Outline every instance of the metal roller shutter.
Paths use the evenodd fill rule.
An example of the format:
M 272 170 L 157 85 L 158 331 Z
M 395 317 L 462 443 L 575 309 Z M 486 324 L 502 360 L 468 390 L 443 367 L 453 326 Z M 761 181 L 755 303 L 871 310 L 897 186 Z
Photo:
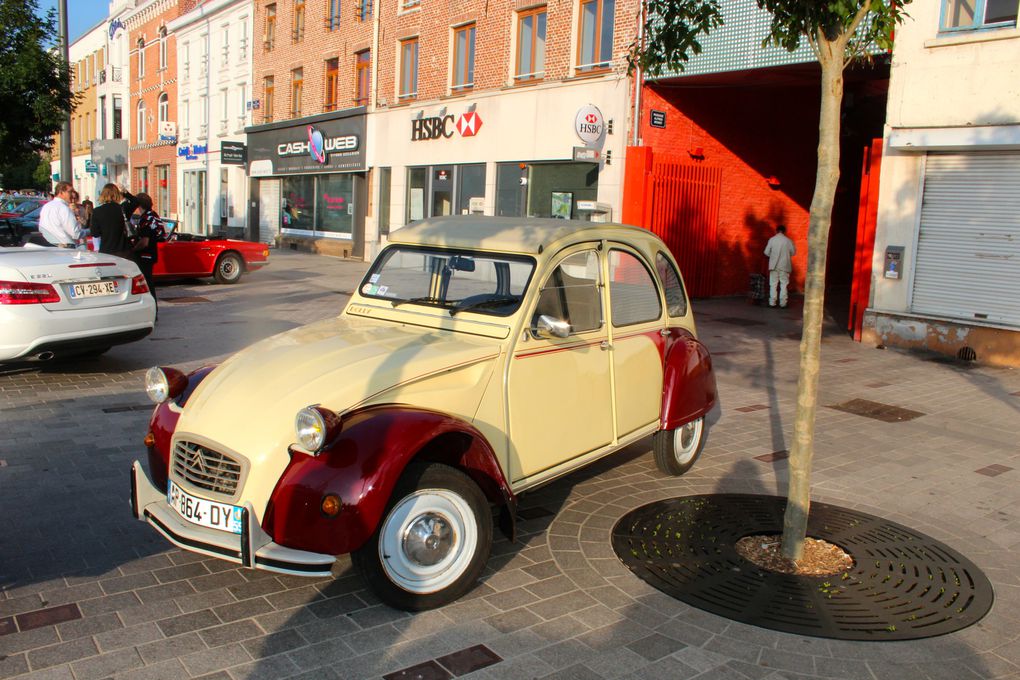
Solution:
M 965 154 L 929 153 L 926 164 L 920 227 L 914 274 L 912 312 L 980 322 L 1020 326 L 1020 152 L 983 152 Z

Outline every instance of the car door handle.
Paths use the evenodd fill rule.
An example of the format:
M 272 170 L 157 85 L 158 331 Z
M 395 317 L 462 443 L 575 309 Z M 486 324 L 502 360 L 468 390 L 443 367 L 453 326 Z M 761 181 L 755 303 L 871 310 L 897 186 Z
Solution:
M 671 331 L 668 329 L 661 329 L 659 332 L 660 335 L 664 337 L 668 337 L 671 335 Z
M 603 350 L 608 350 L 612 347 L 608 341 L 603 340 L 600 344 L 600 348 Z
M 199 249 L 205 251 L 211 250 L 211 247 L 203 247 Z

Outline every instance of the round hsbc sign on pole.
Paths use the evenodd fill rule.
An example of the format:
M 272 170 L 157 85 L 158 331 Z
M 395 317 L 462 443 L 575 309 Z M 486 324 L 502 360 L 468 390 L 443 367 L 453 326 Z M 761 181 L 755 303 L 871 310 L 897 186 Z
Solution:
M 588 146 L 594 146 L 599 144 L 603 139 L 605 132 L 605 120 L 601 111 L 595 105 L 587 104 L 579 109 L 575 117 L 575 131 L 578 137 Z

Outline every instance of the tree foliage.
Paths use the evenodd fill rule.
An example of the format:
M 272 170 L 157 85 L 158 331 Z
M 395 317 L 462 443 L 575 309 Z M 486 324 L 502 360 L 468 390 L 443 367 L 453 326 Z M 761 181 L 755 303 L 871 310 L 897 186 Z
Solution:
M 30 156 L 48 149 L 76 100 L 71 90 L 68 66 L 53 47 L 52 38 L 57 35 L 55 13 L 52 9 L 43 16 L 39 12 L 37 0 L 0 0 L 0 112 L 0 166 L 24 162 Z
M 904 20 L 906 0 L 756 0 L 758 7 L 772 14 L 769 30 L 761 45 L 775 44 L 793 52 L 804 38 L 811 46 L 821 67 L 817 165 L 815 187 L 809 211 L 808 262 L 805 278 L 804 306 L 796 412 L 789 465 L 790 473 L 783 537 L 783 554 L 795 560 L 802 556 L 810 504 L 810 472 L 812 464 L 825 282 L 826 258 L 833 206 L 839 178 L 840 148 L 840 122 L 844 68 L 851 60 L 867 55 L 872 46 L 891 48 L 894 28 Z M 644 18 L 645 41 L 632 44 L 629 63 L 649 73 L 681 72 L 691 53 L 701 52 L 699 38 L 723 23 L 717 0 L 646 0 L 647 14 Z

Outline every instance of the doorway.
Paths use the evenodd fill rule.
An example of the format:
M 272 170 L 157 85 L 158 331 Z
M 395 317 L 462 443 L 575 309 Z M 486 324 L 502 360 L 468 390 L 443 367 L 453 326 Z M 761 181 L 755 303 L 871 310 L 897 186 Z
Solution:
M 182 228 L 187 232 L 203 235 L 207 233 L 205 222 L 206 208 L 206 170 L 183 172 L 183 213 Z

